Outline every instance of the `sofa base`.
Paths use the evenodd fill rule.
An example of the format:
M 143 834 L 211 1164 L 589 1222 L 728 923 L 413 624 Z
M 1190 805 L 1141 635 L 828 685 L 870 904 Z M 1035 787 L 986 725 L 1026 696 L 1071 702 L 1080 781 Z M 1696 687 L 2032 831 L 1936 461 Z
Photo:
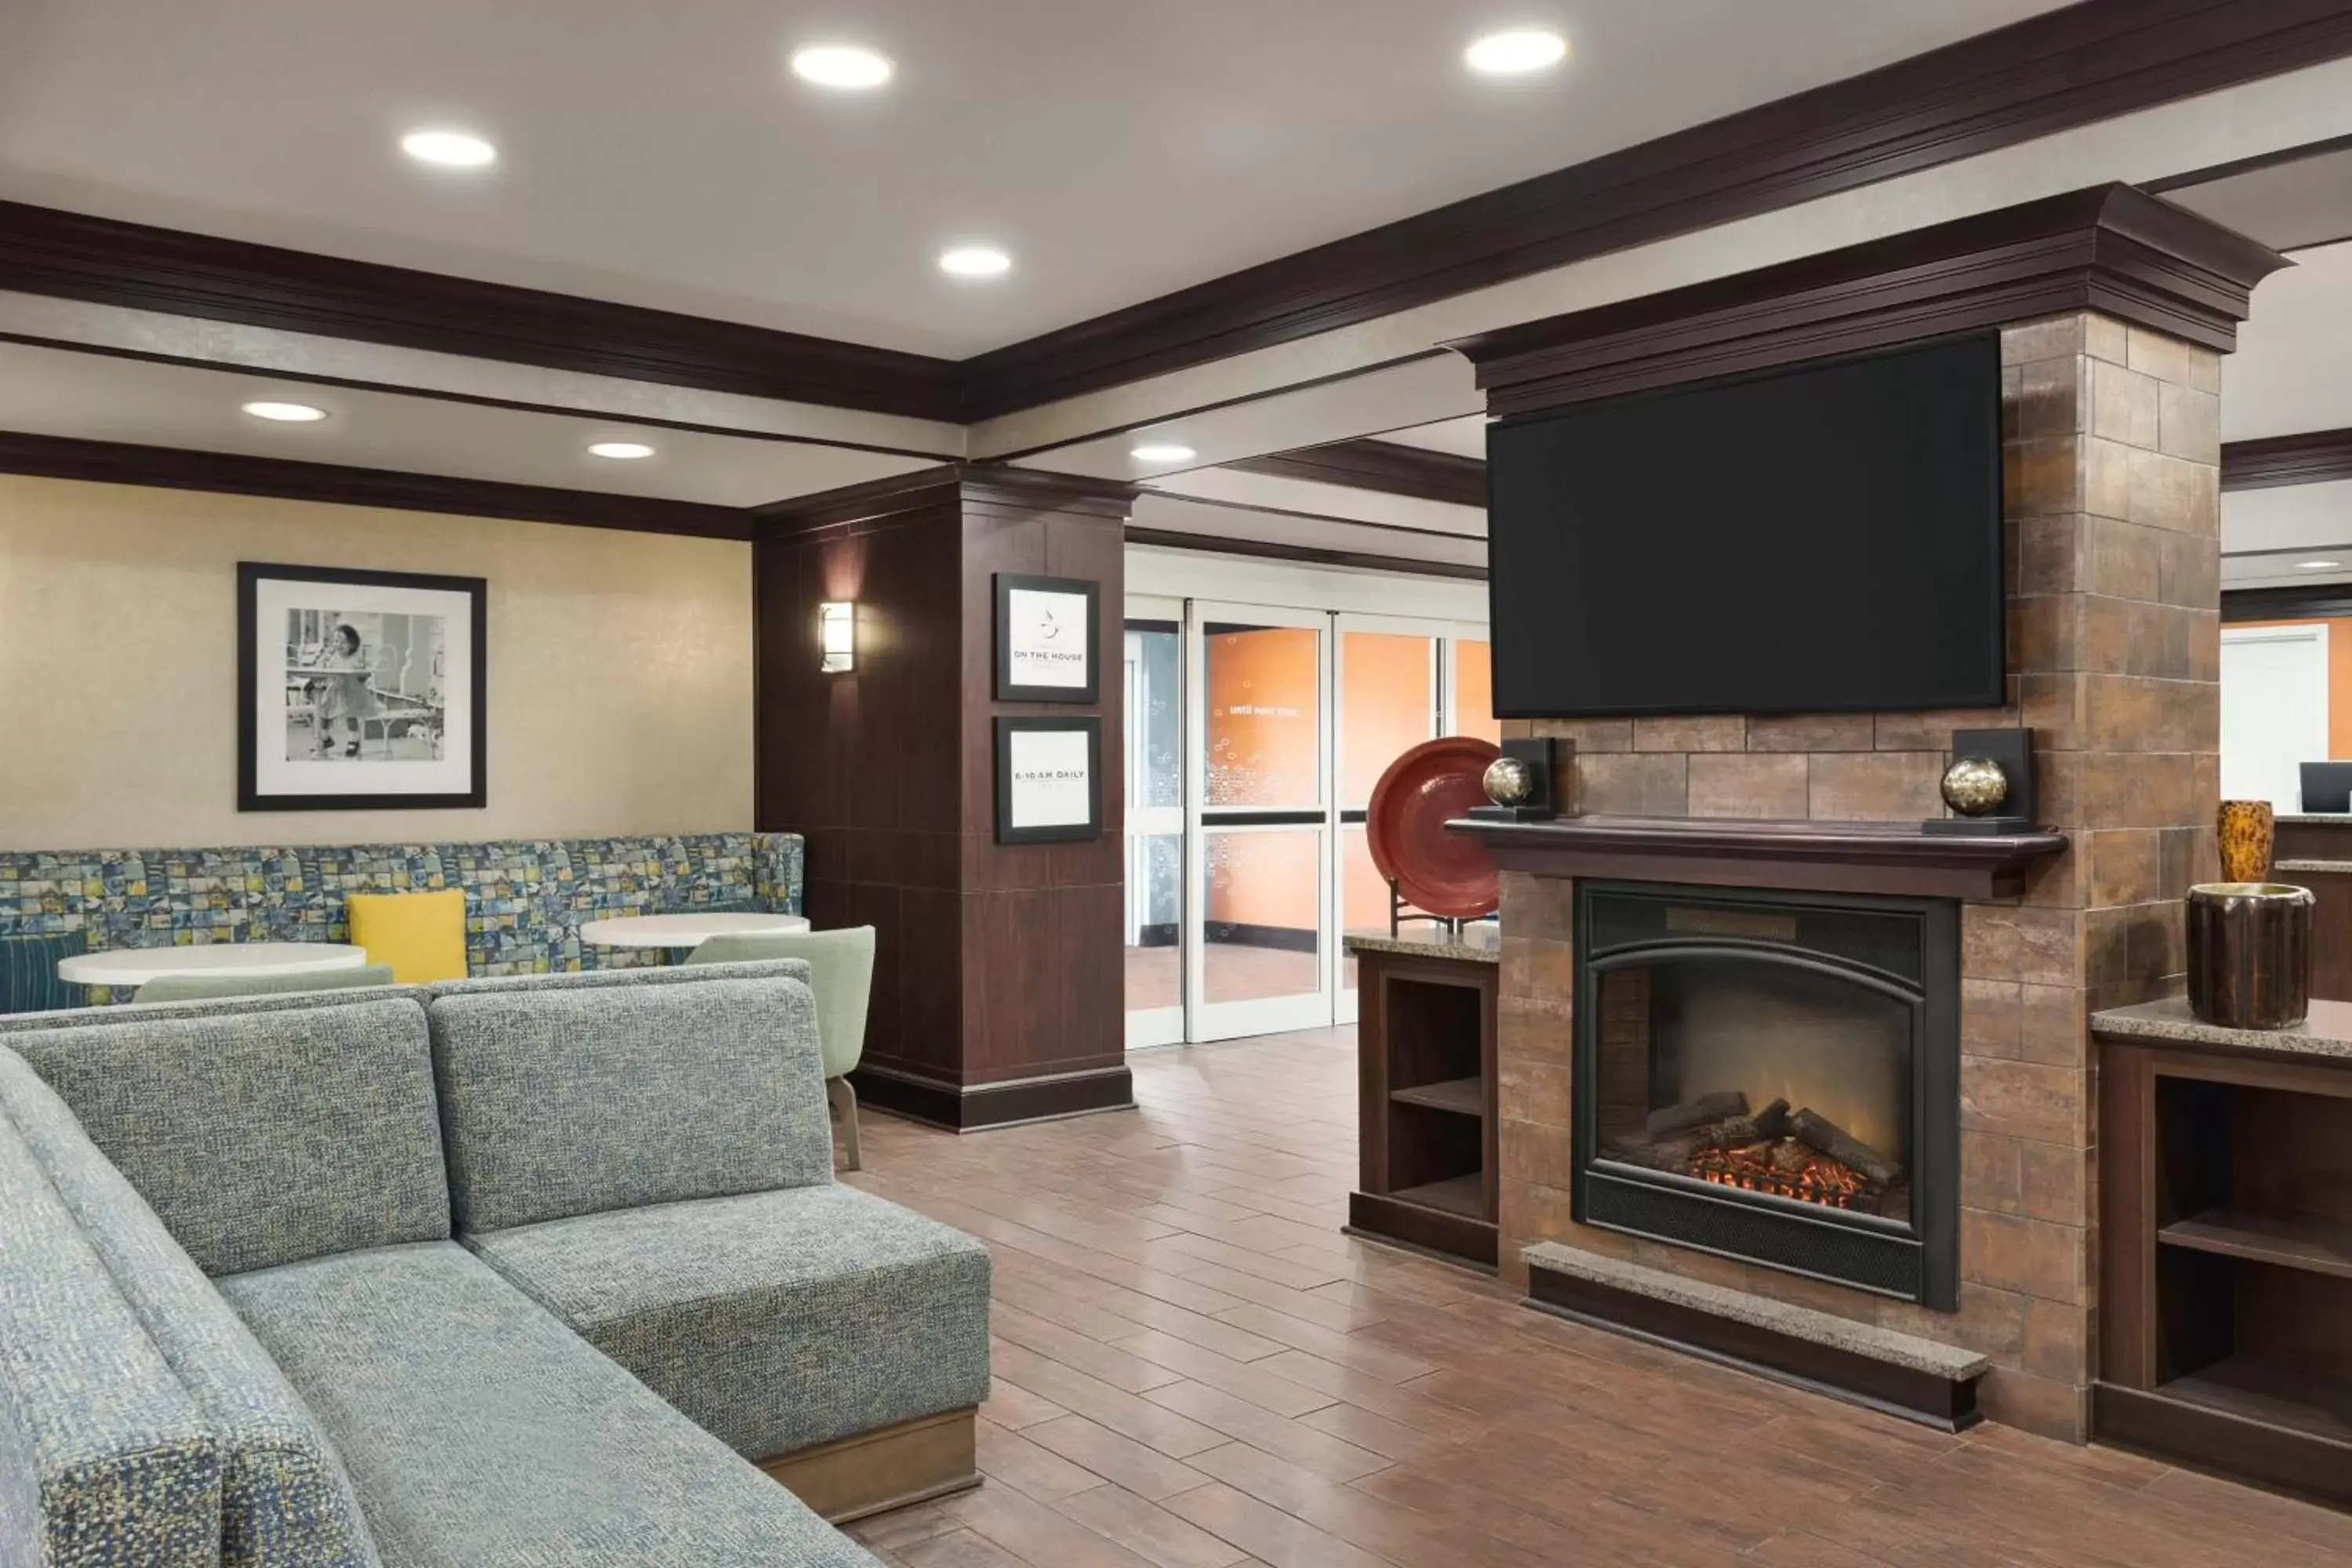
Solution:
M 835 1526 L 979 1486 L 982 1479 L 976 1468 L 975 1427 L 977 1405 L 896 1424 L 869 1432 L 757 1461 L 759 1468 L 795 1494 L 811 1510 Z

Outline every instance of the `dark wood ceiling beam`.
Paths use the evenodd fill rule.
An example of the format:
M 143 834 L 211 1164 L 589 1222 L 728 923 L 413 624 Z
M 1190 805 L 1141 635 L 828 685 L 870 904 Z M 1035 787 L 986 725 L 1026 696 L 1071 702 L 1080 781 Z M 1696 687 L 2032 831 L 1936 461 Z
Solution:
M 677 535 L 747 541 L 754 536 L 755 518 L 745 509 L 703 503 L 177 448 L 17 433 L 0 433 L 0 473 Z
M 658 384 L 952 422 L 961 418 L 956 362 L 731 322 L 0 201 L 0 289 L 356 341 Z
M 1370 437 L 1227 462 L 1220 466 L 1230 470 L 1353 488 L 1484 510 L 1486 504 L 1486 464 L 1483 460 Z
M 1811 200 L 2161 104 L 2352 54 L 2352 0 L 2088 0 L 1886 67 L 1076 324 L 964 362 L 967 412 L 983 417 L 1307 337 L 1603 254 Z
M 2352 479 L 2352 429 L 2334 429 L 2222 444 L 2221 451 L 2221 487 L 2224 491 L 2308 484 Z

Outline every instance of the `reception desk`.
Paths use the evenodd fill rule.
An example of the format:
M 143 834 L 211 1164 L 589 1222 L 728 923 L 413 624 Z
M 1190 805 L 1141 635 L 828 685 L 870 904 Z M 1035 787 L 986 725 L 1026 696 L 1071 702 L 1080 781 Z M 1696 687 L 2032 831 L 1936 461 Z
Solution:
M 2352 814 L 2293 814 L 2277 816 L 2273 872 L 2279 880 L 2310 888 L 2317 900 L 2314 911 L 2312 995 L 2335 1000 L 2352 1000 Z

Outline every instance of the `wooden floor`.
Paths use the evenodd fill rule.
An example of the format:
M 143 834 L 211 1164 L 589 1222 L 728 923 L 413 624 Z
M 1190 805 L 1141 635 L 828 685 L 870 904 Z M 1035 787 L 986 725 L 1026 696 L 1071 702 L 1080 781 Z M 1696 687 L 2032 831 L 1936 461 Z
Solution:
M 1281 1568 L 1488 1568 L 1530 1563 L 1784 1568 L 2309 1568 L 2352 1563 L 2352 1518 L 2107 1450 L 2071 1448 L 1988 1426 L 1955 1439 L 1534 1313 L 1478 1277 L 1339 1237 L 1355 1144 L 1351 1030 L 1145 1054 L 1135 1058 L 1139 1110 L 959 1138 L 870 1114 L 860 1184 L 985 1237 L 996 1259 L 994 1389 L 979 1430 L 983 1488 L 854 1527 L 882 1562 L 915 1568 L 1277 1565 Z

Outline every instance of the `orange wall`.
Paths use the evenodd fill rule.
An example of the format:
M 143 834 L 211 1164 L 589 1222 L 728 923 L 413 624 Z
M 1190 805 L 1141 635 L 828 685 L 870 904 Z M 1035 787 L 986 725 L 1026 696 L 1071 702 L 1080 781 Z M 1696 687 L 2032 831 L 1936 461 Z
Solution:
M 1434 642 L 1426 637 L 1352 632 L 1344 635 L 1340 701 L 1341 727 L 1341 805 L 1364 806 L 1383 771 L 1404 751 L 1431 738 L 1434 717 L 1432 700 Z
M 1462 640 L 1455 644 L 1453 700 L 1453 733 L 1481 738 L 1498 744 L 1502 737 L 1501 725 L 1492 713 L 1491 647 L 1486 642 Z
M 2295 626 L 2326 625 L 2328 628 L 2329 755 L 2332 760 L 2352 760 L 2352 618 L 2309 618 L 2275 622 L 2229 622 L 2229 630 L 2263 626 Z

